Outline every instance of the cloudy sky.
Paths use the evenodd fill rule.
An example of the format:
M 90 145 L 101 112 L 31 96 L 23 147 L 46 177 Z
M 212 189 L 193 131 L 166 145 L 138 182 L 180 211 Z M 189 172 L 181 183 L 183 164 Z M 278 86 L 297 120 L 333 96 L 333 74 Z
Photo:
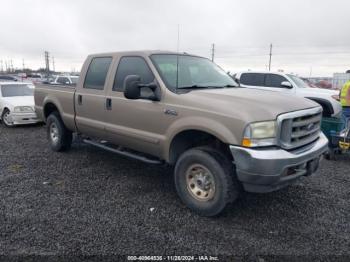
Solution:
M 303 76 L 330 76 L 335 72 L 343 72 L 350 68 L 350 0 L 210 0 L 45 0 L 1 0 L 0 19 L 0 59 L 5 67 L 5 61 L 12 59 L 14 67 L 22 68 L 22 58 L 26 66 L 34 68 L 44 67 L 44 50 L 48 50 L 55 60 L 56 70 L 68 71 L 79 70 L 86 55 L 90 53 L 125 50 L 154 49 L 177 50 L 178 28 L 180 33 L 179 50 L 204 56 L 210 57 L 211 44 L 215 42 L 215 61 L 225 69 L 232 72 L 249 69 L 266 70 L 268 63 L 269 44 L 273 43 L 272 69 L 296 73 Z

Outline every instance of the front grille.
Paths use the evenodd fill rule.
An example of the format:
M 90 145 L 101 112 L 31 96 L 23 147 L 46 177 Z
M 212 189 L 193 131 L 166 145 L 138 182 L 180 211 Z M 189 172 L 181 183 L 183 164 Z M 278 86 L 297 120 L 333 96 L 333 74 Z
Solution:
M 322 108 L 315 108 L 313 109 L 303 110 L 285 114 L 278 116 L 279 127 L 280 143 L 283 148 L 288 149 L 292 149 L 303 146 L 312 142 L 318 139 L 320 132 L 322 113 Z

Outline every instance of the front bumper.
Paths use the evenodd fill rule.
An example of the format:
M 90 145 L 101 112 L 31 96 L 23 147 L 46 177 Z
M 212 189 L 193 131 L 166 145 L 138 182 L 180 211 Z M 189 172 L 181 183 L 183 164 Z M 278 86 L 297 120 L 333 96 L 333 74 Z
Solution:
M 18 113 L 12 112 L 10 116 L 11 116 L 13 124 L 16 125 L 28 124 L 32 124 L 37 123 L 41 121 L 37 116 L 35 112 L 29 113 Z
M 275 191 L 290 184 L 302 176 L 309 176 L 317 170 L 319 161 L 321 156 L 328 149 L 328 140 L 322 132 L 321 133 L 319 139 L 311 145 L 301 149 L 293 151 L 288 151 L 281 149 L 252 149 L 236 146 L 230 146 L 230 149 L 233 156 L 238 178 L 243 184 L 245 190 L 249 192 L 256 192 L 261 193 Z

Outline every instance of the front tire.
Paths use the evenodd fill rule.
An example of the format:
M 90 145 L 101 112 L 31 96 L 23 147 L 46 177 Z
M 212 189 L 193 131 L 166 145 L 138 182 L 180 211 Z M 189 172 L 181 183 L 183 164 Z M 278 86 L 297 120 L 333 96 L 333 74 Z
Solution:
M 1 116 L 2 122 L 5 127 L 13 127 L 14 125 L 13 121 L 12 121 L 11 117 L 10 113 L 11 114 L 10 110 L 6 108 L 7 109 L 4 109 L 2 114 Z
M 66 151 L 70 149 L 72 141 L 72 132 L 68 130 L 65 126 L 58 113 L 59 112 L 52 112 L 47 119 L 47 134 L 50 145 L 53 151 L 59 152 L 64 151 Z
M 201 148 L 195 148 L 187 151 L 181 155 L 175 166 L 175 184 L 177 192 L 182 200 L 190 209 L 203 216 L 213 216 L 217 215 L 223 211 L 227 204 L 234 201 L 238 198 L 240 190 L 240 186 L 238 181 L 235 176 L 233 166 L 229 160 L 226 157 L 213 149 Z

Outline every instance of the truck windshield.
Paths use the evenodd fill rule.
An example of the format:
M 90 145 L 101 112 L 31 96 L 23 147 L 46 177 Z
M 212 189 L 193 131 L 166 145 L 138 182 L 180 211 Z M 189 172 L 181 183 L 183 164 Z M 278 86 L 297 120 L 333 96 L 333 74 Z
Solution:
M 290 74 L 286 75 L 291 78 L 299 88 L 306 88 L 310 87 L 305 81 L 298 77 Z
M 155 65 L 162 79 L 170 90 L 175 91 L 182 89 L 214 88 L 237 87 L 238 85 L 228 74 L 215 64 L 208 59 L 200 57 L 186 55 L 168 54 L 157 54 L 151 55 L 151 59 Z
M 28 85 L 23 84 L 19 85 L 2 85 L 1 87 L 1 91 L 2 97 L 6 97 L 25 96 L 33 96 L 34 92 L 34 88 L 32 85 Z

